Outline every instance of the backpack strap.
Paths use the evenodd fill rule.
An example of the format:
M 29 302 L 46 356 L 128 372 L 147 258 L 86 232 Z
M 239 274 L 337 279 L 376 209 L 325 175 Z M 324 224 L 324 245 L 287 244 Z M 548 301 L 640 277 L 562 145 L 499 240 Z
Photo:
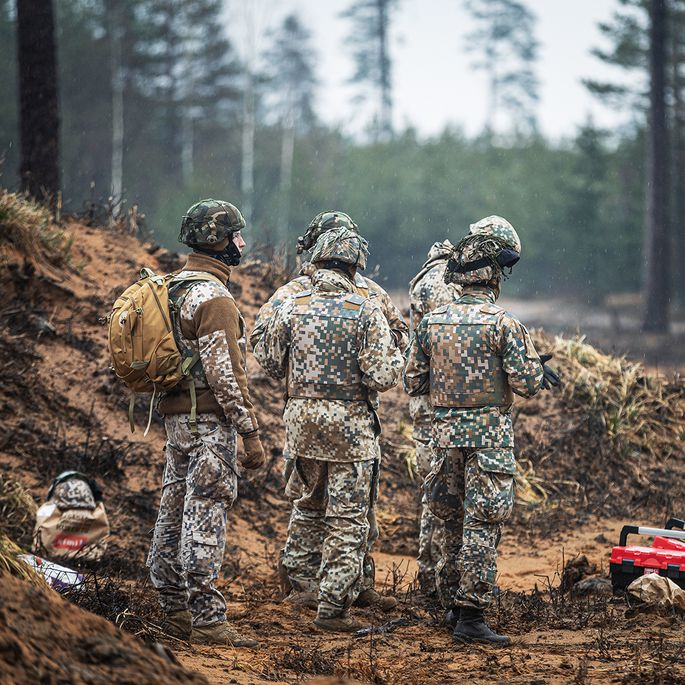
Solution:
M 226 288 L 226 284 L 213 274 L 202 272 L 203 273 L 191 274 L 186 277 L 178 275 L 171 278 L 169 284 L 169 296 L 172 303 L 172 315 L 179 314 L 185 298 L 193 284 L 200 282 L 214 282 Z M 186 380 L 191 400 L 190 423 L 191 434 L 197 434 L 197 396 L 195 382 L 191 372 L 192 368 L 200 361 L 199 351 L 194 351 L 192 355 L 184 356 L 181 366 L 181 370 Z M 177 299 L 174 294 L 187 284 L 189 285 Z

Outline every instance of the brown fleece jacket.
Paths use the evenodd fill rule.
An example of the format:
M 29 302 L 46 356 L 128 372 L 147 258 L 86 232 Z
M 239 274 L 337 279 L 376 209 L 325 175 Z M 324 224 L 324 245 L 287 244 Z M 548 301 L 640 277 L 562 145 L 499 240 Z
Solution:
M 197 413 L 210 412 L 225 416 L 240 434 L 245 434 L 257 430 L 258 426 L 248 387 L 245 359 L 245 325 L 234 300 L 227 289 L 214 282 L 204 282 L 193 285 L 185 299 L 180 316 L 180 327 L 185 342 L 194 349 L 199 349 L 200 359 L 209 388 L 197 389 Z M 231 268 L 211 256 L 196 253 L 192 253 L 182 271 L 203 272 L 211 274 L 228 284 Z M 190 393 L 186 387 L 177 387 L 160 400 L 159 411 L 163 414 L 189 413 L 191 409 Z

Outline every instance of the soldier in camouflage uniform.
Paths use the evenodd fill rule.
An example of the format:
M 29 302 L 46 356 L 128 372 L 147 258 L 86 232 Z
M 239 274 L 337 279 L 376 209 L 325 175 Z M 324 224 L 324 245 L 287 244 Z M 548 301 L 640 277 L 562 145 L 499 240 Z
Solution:
M 442 553 L 444 542 L 444 532 L 441 520 L 434 516 L 429 507 L 427 493 L 423 483 L 432 469 L 433 454 L 430 446 L 432 431 L 432 411 L 428 394 L 410 398 L 409 408 L 413 426 L 413 437 L 415 445 L 417 471 L 422 483 L 422 492 L 418 558 L 418 578 L 421 591 L 425 596 L 434 597 L 436 592 L 435 570 Z M 437 307 L 453 302 L 461 293 L 461 287 L 453 283 L 445 283 L 444 276 L 447 262 L 452 253 L 453 247 L 449 240 L 433 244 L 429 252 L 427 260 L 419 272 L 410 283 L 410 334 L 414 333 L 423 317 Z
M 347 613 L 362 587 L 363 565 L 370 527 L 368 517 L 373 498 L 375 472 L 380 456 L 378 437 L 380 428 L 376 412 L 377 392 L 389 389 L 397 383 L 404 361 L 385 317 L 373 298 L 364 298 L 357 293 L 354 280 L 356 269 L 366 264 L 366 242 L 353 230 L 338 227 L 320 236 L 312 254 L 312 261 L 318 268 L 312 278 L 312 288 L 286 300 L 275 312 L 264 333 L 261 362 L 267 373 L 276 378 L 287 378 L 287 402 L 284 414 L 288 443 L 302 486 L 294 503 L 282 562 L 294 592 L 318 592 L 318 610 L 315 624 L 325 630 L 349 632 L 362 626 Z
M 162 496 L 148 561 L 152 582 L 159 592 L 167 632 L 199 643 L 254 647 L 256 642 L 237 633 L 227 621 L 225 600 L 215 586 L 222 562 L 225 544 L 227 513 L 236 497 L 239 465 L 248 470 L 259 468 L 265 461 L 257 421 L 249 393 L 245 368 L 245 323 L 227 286 L 232 267 L 239 263 L 244 242 L 240 232 L 246 225 L 240 211 L 230 203 L 208 199 L 193 205 L 183 219 L 179 240 L 194 249 L 186 264 L 170 285 L 174 330 L 177 344 L 184 357 L 196 360 L 191 372 L 191 380 L 162 397 L 158 410 L 164 415 L 167 436 Z M 238 460 L 236 434 L 242 437 L 243 453 Z
M 496 551 L 503 524 L 513 508 L 515 463 L 512 424 L 513 392 L 524 397 L 534 396 L 543 385 L 543 378 L 557 380 L 550 368 L 544 368 L 525 326 L 496 304 L 504 269 L 518 262 L 521 247 L 519 237 L 509 222 L 495 215 L 471 225 L 469 233 L 455 248 L 446 268 L 445 281 L 462 285 L 464 294 L 456 301 L 436 309 L 422 319 L 411 341 L 404 377 L 405 390 L 412 396 L 429 395 L 433 410 L 433 445 L 437 459 L 427 481 L 432 512 L 445 521 L 445 553 L 437 568 L 437 586 L 443 604 L 458 618 L 453 635 L 456 641 L 509 644 L 509 638 L 494 633 L 484 621 L 484 610 L 490 603 L 496 577 Z
M 264 357 L 263 344 L 264 332 L 275 311 L 289 298 L 312 288 L 312 277 L 318 268 L 311 261 L 303 264 L 297 277 L 279 288 L 260 309 L 250 339 L 255 356 L 259 362 Z M 408 329 L 399 310 L 394 304 L 385 290 L 373 281 L 356 272 L 354 276 L 355 292 L 365 298 L 371 298 L 379 305 L 388 322 L 399 349 L 404 350 L 408 342 Z M 363 589 L 355 601 L 356 606 L 373 606 L 388 612 L 398 604 L 394 598 L 381 596 L 374 590 L 375 570 L 370 551 L 371 547 L 378 537 L 378 529 L 375 517 L 375 507 L 369 510 L 370 524 L 369 549 L 365 558 Z M 298 239 L 298 253 L 312 250 L 319 236 L 330 230 L 344 228 L 358 232 L 358 227 L 348 214 L 333 210 L 327 210 L 314 217 L 303 236 Z M 284 460 L 283 474 L 287 484 L 286 494 L 293 501 L 300 495 L 302 485 L 296 472 L 293 472 L 293 460 L 287 434 L 283 452 Z M 298 603 L 315 608 L 317 604 L 316 596 L 298 595 Z

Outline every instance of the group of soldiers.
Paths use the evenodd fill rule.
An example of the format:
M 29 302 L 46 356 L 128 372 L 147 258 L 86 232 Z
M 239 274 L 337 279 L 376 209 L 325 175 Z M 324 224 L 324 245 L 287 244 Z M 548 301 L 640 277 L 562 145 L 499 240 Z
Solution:
M 410 401 L 418 469 L 423 482 L 418 564 L 422 596 L 439 598 L 446 611 L 445 621 L 457 641 L 507 644 L 509 639 L 490 630 L 483 616 L 495 590 L 497 544 L 513 505 L 515 464 L 511 412 L 514 393 L 528 398 L 559 379 L 536 351 L 527 329 L 496 303 L 504 274 L 520 259 L 521 241 L 511 224 L 497 215 L 476 222 L 456 245 L 436 242 L 410 288 L 411 337 L 400 312 L 383 288 L 359 273 L 366 267 L 369 246 L 350 216 L 340 211 L 325 211 L 316 216 L 298 242 L 298 251 L 311 253 L 297 277 L 277 290 L 261 309 L 249 339 L 256 359 L 268 375 L 286 381 L 284 475 L 292 509 L 279 569 L 291 603 L 316 610 L 315 626 L 331 632 L 354 632 L 364 625 L 349 612 L 354 605 L 392 611 L 398 600 L 375 592 L 372 546 L 378 535 L 375 512 L 381 463 L 379 395 L 402 380 Z M 233 204 L 209 199 L 193 205 L 183 218 L 179 240 L 192 249 L 183 274 L 210 274 L 213 280 L 193 281 L 176 295 L 175 337 L 180 348 L 200 355 L 194 370 L 195 403 L 182 389 L 170 391 L 159 403 L 167 434 L 166 461 L 160 507 L 148 561 L 152 582 L 159 592 L 167 633 L 199 643 L 254 647 L 258 642 L 237 632 L 227 620 L 225 600 L 215 586 L 224 553 L 227 514 L 236 497 L 238 473 L 260 468 L 266 461 L 246 375 L 247 327 L 228 288 L 231 269 L 241 261 L 245 220 Z M 243 450 L 238 456 L 236 435 L 242 438 Z

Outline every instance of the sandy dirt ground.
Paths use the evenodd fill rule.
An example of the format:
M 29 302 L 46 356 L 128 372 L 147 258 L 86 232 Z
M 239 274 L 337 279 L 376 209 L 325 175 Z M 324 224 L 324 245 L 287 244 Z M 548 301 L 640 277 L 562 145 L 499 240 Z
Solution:
M 395 594 L 401 603 L 389 616 L 355 608 L 356 615 L 381 631 L 359 638 L 322 633 L 312 625 L 313 613 L 282 603 L 276 571 L 277 552 L 284 541 L 289 510 L 280 478 L 282 436 L 282 389 L 263 375 L 251 358 L 248 365 L 267 452 L 267 467 L 255 480 L 241 482 L 239 501 L 233 510 L 220 587 L 229 601 L 230 618 L 239 629 L 256 637 L 263 647 L 254 651 L 195 646 L 162 637 L 157 628 L 161 619 L 144 565 L 158 501 L 163 464 L 164 432 L 158 420 L 146 439 L 142 435 L 148 400 L 137 402 L 138 432 L 128 433 L 126 394 L 108 369 L 103 318 L 122 287 L 133 281 L 142 264 L 164 271 L 177 267 L 178 259 L 126 236 L 74 225 L 80 236 L 69 271 L 29 270 L 20 257 L 0 278 L 6 297 L 0 308 L 0 352 L 7 361 L 0 396 L 0 475 L 18 478 L 40 501 L 55 474 L 72 467 L 95 475 L 104 485 L 112 532 L 107 563 L 99 571 L 99 591 L 90 590 L 74 601 L 114 622 L 146 643 L 162 642 L 184 666 L 214 683 L 523 683 L 685 683 L 683 618 L 675 614 L 646 612 L 608 594 L 577 595 L 562 583 L 565 565 L 584 556 L 580 577 L 607 578 L 609 553 L 623 523 L 661 524 L 669 514 L 685 514 L 685 462 L 681 435 L 659 436 L 659 446 L 672 445 L 661 457 L 607 439 L 607 428 L 561 394 L 532 401 L 516 411 L 520 462 L 526 468 L 513 518 L 505 526 L 500 548 L 499 593 L 487 616 L 492 626 L 514 638 L 511 649 L 455 646 L 438 607 L 425 605 L 415 590 L 418 485 L 408 476 L 406 465 L 412 449 L 406 396 L 397 388 L 383 397 L 384 457 L 379 516 L 382 534 L 375 551 L 378 589 Z M 236 273 L 231 287 L 250 326 L 258 308 L 284 276 L 273 264 L 248 263 Z M 67 677 L 53 682 L 88 682 Z M 0 662 L 5 637 L 0 629 Z

